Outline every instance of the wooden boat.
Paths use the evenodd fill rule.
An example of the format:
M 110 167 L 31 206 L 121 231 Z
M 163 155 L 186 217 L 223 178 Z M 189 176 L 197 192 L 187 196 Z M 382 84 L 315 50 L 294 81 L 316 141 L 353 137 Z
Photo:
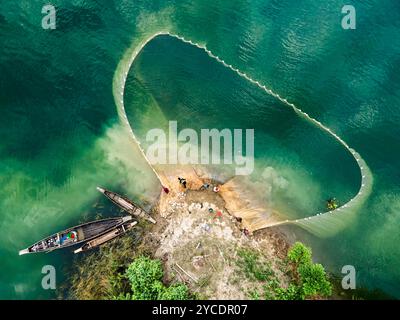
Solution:
M 125 223 L 102 235 L 91 240 L 87 242 L 81 247 L 75 250 L 74 253 L 78 253 L 90 250 L 101 245 L 118 237 L 124 234 L 131 229 L 137 224 L 137 221 L 129 221 Z
M 142 218 L 147 220 L 155 224 L 156 222 L 145 210 L 127 198 L 120 195 L 114 192 L 104 189 L 100 187 L 97 187 L 97 190 L 104 194 L 105 196 L 115 204 L 130 214 L 139 218 Z
M 133 219 L 130 215 L 124 217 L 110 218 L 85 223 L 65 230 L 57 233 L 37 242 L 25 249 L 19 251 L 19 255 L 42 252 L 49 252 L 57 249 L 64 248 L 91 240 L 98 237 L 119 226 Z

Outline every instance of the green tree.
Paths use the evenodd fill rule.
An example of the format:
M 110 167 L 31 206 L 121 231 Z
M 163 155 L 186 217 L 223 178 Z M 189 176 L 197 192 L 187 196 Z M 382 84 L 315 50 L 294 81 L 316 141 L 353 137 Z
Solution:
M 163 274 L 161 263 L 159 260 L 153 260 L 145 256 L 141 256 L 137 258 L 131 263 L 126 272 L 127 277 L 131 283 L 132 295 L 132 299 L 137 300 L 153 300 L 157 299 L 163 289 L 163 285 L 161 281 Z
M 169 286 L 165 286 L 162 281 L 164 274 L 160 260 L 156 259 L 151 259 L 144 256 L 140 256 L 131 263 L 126 271 L 126 276 L 130 281 L 132 293 L 118 295 L 118 296 L 113 297 L 118 300 L 186 300 L 190 298 L 189 290 L 187 286 L 180 283 Z
M 324 267 L 320 264 L 314 264 L 312 261 L 312 253 L 311 248 L 306 247 L 305 245 L 297 241 L 290 249 L 288 252 L 288 259 L 293 265 L 292 269 L 294 276 L 294 281 L 297 286 L 297 292 L 295 296 L 301 299 L 312 298 L 320 296 L 328 296 L 332 294 L 332 286 L 327 277 Z M 291 292 L 294 293 L 293 287 Z
M 284 288 L 279 287 L 275 289 L 275 295 L 274 299 L 277 300 L 299 300 L 301 299 L 300 288 L 294 284 L 290 284 L 286 289 Z
M 165 288 L 161 293 L 158 298 L 160 300 L 185 300 L 189 299 L 189 291 L 186 285 L 182 284 L 176 284 Z
M 330 296 L 332 293 L 332 285 L 328 280 L 324 268 L 321 264 L 311 264 L 313 263 L 299 266 L 298 271 L 300 275 L 302 283 L 301 288 L 301 293 L 304 298 L 308 297 L 325 296 Z
M 289 261 L 293 262 L 296 266 L 312 263 L 312 253 L 311 248 L 306 247 L 303 243 L 299 242 L 297 242 L 289 249 L 287 257 L 288 256 Z

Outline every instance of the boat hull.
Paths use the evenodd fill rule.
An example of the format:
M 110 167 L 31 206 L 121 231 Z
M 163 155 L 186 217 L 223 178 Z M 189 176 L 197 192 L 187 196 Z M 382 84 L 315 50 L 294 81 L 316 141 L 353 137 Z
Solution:
M 106 196 L 109 200 L 128 213 L 138 218 L 141 218 L 151 222 L 155 224 L 156 222 L 145 210 L 138 205 L 131 201 L 131 200 L 116 193 L 105 189 L 100 187 L 97 187 L 97 191 L 98 190 Z
M 131 222 L 127 222 L 108 232 L 85 243 L 82 247 L 79 248 L 74 251 L 75 254 L 78 253 L 87 251 L 100 246 L 114 239 L 123 235 L 134 227 L 137 223 L 138 222 L 135 221 Z
M 130 215 L 125 217 L 111 218 L 93 221 L 70 228 L 47 237 L 37 242 L 25 249 L 19 251 L 19 255 L 43 252 L 51 252 L 51 251 L 76 245 L 93 239 L 133 219 Z

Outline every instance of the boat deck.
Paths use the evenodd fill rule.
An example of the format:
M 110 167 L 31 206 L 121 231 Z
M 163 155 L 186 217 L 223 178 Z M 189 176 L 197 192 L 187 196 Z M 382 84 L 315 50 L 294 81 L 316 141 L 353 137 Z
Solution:
M 100 234 L 109 229 L 114 227 L 122 222 L 122 220 L 118 219 L 114 219 L 116 220 L 107 220 L 100 223 L 87 225 L 82 227 L 78 228 L 78 235 L 82 234 L 83 238 L 77 237 L 80 239 L 88 239 Z

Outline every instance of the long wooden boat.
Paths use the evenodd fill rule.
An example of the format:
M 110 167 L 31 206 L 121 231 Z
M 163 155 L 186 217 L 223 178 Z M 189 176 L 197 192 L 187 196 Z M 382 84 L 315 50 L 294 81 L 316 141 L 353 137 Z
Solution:
M 91 240 L 87 242 L 81 247 L 75 250 L 74 253 L 78 253 L 87 251 L 99 246 L 120 236 L 124 234 L 131 229 L 137 224 L 137 221 L 129 221 L 125 223 L 102 235 Z
M 27 254 L 31 253 L 48 252 L 58 249 L 68 247 L 94 239 L 123 224 L 133 219 L 131 216 L 124 216 L 126 217 L 109 218 L 86 223 L 70 228 L 47 237 L 37 242 L 25 249 L 19 251 L 19 255 Z
M 104 194 L 105 196 L 115 204 L 130 214 L 139 218 L 145 219 L 155 224 L 156 222 L 145 210 L 127 198 L 120 195 L 114 192 L 105 189 L 97 186 L 97 190 Z

